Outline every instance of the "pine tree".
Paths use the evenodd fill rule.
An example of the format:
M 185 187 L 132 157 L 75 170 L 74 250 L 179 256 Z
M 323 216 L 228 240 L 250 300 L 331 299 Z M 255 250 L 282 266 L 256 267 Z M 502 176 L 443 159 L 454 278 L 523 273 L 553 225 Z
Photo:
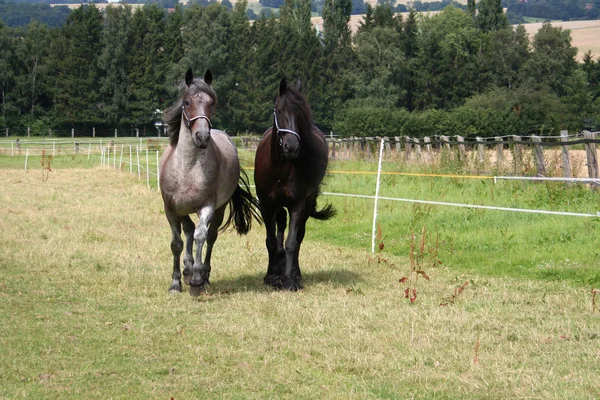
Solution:
M 101 89 L 103 105 L 103 114 L 109 124 L 116 125 L 121 125 L 127 122 L 127 117 L 129 113 L 128 91 L 129 87 L 128 79 L 129 69 L 129 55 L 131 51 L 130 32 L 132 16 L 131 7 L 126 5 L 106 8 L 102 38 L 103 50 L 99 60 L 103 75 L 101 81 Z
M 102 52 L 102 29 L 103 17 L 96 6 L 81 6 L 69 15 L 66 23 L 61 29 L 56 31 L 49 52 L 49 75 L 54 78 L 50 84 L 54 103 L 52 114 L 54 124 L 58 126 L 93 126 L 104 121 L 101 110 L 99 57 Z

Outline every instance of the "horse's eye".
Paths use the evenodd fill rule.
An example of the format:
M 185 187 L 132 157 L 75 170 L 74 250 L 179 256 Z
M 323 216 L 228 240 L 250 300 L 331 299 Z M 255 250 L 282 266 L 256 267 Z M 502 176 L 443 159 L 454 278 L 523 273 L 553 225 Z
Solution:
M 185 100 L 183 103 L 183 105 L 187 107 L 188 106 L 190 105 L 189 101 Z

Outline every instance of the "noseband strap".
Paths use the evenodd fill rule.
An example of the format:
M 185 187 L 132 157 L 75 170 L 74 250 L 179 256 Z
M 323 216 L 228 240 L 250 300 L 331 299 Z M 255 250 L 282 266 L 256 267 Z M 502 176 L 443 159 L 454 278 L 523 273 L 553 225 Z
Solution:
M 183 114 L 184 117 L 187 122 L 187 128 L 191 130 L 192 123 L 199 119 L 204 119 L 208 122 L 209 128 L 209 132 L 212 128 L 212 124 L 208 116 L 202 115 L 197 116 L 190 118 L 188 117 L 185 110 L 185 106 L 182 106 L 182 110 Z
M 274 111 L 274 116 L 275 126 L 277 130 L 278 135 L 283 132 L 284 133 L 288 133 L 292 134 L 297 137 L 299 141 L 301 140 L 300 135 L 296 132 L 292 130 L 279 127 L 276 109 Z M 279 144 L 282 145 L 282 140 L 280 136 L 279 139 Z

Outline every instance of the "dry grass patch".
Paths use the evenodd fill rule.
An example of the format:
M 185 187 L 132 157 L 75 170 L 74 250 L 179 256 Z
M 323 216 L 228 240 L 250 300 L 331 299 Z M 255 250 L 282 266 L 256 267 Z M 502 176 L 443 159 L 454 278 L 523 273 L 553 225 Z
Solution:
M 263 228 L 257 227 L 245 238 L 228 231 L 216 243 L 209 294 L 195 299 L 186 294 L 169 297 L 171 255 L 169 249 L 170 233 L 158 193 L 115 171 L 97 170 L 54 170 L 45 183 L 37 172 L 10 171 L 1 175 L 0 216 L 0 298 L 0 345 L 4 353 L 0 361 L 0 398 L 227 398 L 343 398 L 528 397 L 591 398 L 600 396 L 600 311 L 594 310 L 589 289 L 561 283 L 461 275 L 443 265 L 426 269 L 431 281 L 419 281 L 419 296 L 412 305 L 404 296 L 404 288 L 397 280 L 411 271 L 408 257 L 386 256 L 387 263 L 373 263 L 366 252 L 314 242 L 309 231 L 301 252 L 305 290 L 299 293 L 279 293 L 261 285 L 267 262 Z M 439 305 L 467 280 L 469 284 L 451 304 Z

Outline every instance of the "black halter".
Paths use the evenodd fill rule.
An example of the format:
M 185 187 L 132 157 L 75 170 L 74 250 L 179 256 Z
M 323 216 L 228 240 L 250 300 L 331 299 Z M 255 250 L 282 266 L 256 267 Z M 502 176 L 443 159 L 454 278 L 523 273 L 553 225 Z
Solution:
M 279 144 L 281 147 L 282 143 L 282 139 L 279 135 L 280 132 L 293 134 L 293 135 L 297 137 L 299 141 L 301 140 L 300 135 L 296 132 L 290 129 L 280 128 L 278 122 L 277 113 L 275 108 L 274 110 L 274 118 L 275 126 L 277 130 L 277 133 L 279 137 Z
M 182 106 L 182 110 L 184 119 L 187 121 L 187 128 L 191 130 L 191 125 L 192 127 L 193 122 L 199 119 L 204 119 L 208 122 L 209 128 L 209 132 L 212 128 L 212 124 L 208 116 L 202 115 L 197 116 L 190 118 L 188 117 L 185 111 L 185 106 Z

